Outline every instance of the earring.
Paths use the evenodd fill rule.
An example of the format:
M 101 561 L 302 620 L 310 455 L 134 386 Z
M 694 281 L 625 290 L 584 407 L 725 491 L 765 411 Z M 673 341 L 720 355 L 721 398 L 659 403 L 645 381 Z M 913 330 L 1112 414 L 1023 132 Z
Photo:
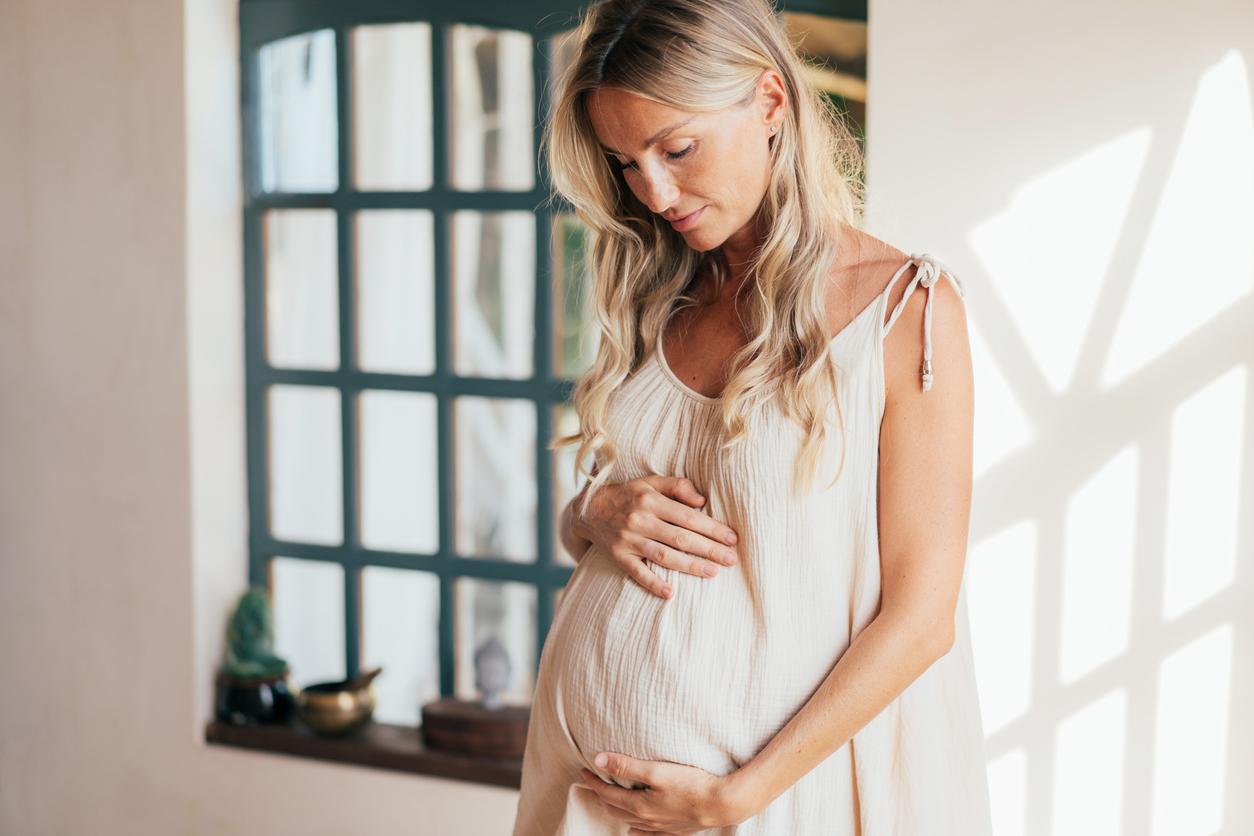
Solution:
M 770 132 L 773 134 L 777 131 L 778 125 L 777 123 L 773 123 L 770 127 Z

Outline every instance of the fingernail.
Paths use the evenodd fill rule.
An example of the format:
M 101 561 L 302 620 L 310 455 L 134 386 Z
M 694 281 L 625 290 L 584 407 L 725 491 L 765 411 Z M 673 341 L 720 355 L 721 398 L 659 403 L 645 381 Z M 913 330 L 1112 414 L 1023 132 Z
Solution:
M 736 561 L 736 556 L 735 552 L 729 551 L 724 554 L 724 560 L 728 566 L 734 565 Z
M 607 765 L 608 759 L 607 755 L 603 753 L 597 756 L 594 761 L 595 765 L 599 767 L 603 767 Z

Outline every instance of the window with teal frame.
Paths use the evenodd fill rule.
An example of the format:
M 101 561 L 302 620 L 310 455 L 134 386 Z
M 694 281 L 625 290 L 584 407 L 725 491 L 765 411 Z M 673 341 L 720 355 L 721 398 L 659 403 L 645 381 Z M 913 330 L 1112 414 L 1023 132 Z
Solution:
M 444 695 L 475 699 L 473 654 L 489 640 L 500 642 L 510 656 L 514 676 L 503 700 L 526 705 L 557 598 L 575 566 L 557 538 L 557 518 L 572 494 L 570 449 L 554 457 L 547 441 L 574 424 L 569 402 L 573 379 L 589 365 L 597 345 L 581 261 L 584 230 L 561 201 L 554 202 L 537 153 L 552 69 L 582 2 L 471 0 L 456 4 L 404 0 L 241 0 L 246 365 L 250 582 L 272 590 L 277 649 L 289 661 L 298 687 L 379 664 L 377 720 L 416 726 L 421 705 Z M 865 4 L 787 2 L 796 19 L 865 21 Z

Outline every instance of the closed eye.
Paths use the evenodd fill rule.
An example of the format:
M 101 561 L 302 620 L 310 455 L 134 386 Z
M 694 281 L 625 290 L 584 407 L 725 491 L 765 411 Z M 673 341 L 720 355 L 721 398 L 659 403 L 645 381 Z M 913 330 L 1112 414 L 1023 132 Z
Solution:
M 669 160 L 678 160 L 688 155 L 695 146 L 695 142 L 680 151 L 676 152 L 666 152 L 665 155 Z M 636 162 L 623 163 L 615 161 L 617 166 L 620 170 L 624 170 L 637 168 Z

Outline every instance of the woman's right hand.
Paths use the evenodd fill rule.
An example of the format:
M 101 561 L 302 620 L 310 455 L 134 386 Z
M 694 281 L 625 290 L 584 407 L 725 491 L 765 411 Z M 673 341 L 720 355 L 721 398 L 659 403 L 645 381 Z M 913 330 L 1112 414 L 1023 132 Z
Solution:
M 674 594 L 671 587 L 645 565 L 645 561 L 700 577 L 713 577 L 717 571 L 716 564 L 733 567 L 739 559 L 734 547 L 737 533 L 728 526 L 695 509 L 703 506 L 705 499 L 688 478 L 652 475 L 623 482 L 603 485 L 593 496 L 586 516 L 576 518 L 575 529 L 579 535 L 599 546 L 629 576 L 647 590 L 664 599 Z

